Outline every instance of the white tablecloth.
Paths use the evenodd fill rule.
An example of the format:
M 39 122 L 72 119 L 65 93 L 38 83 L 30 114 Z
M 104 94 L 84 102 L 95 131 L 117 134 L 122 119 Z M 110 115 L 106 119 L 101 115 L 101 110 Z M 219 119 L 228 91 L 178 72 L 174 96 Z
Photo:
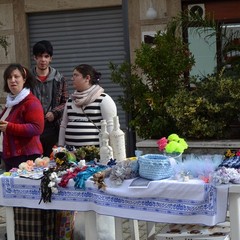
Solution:
M 127 188 L 132 180 L 125 180 L 121 186 L 117 187 L 113 187 L 110 182 L 106 180 L 107 187 L 106 191 L 98 190 L 92 181 L 88 180 L 86 183 L 86 190 L 74 189 L 74 182 L 72 179 L 66 188 L 59 187 L 59 194 L 52 194 L 52 203 L 39 203 L 40 197 L 40 180 L 33 180 L 15 177 L 8 177 L 0 176 L 0 205 L 5 206 L 20 206 L 34 208 L 51 209 L 68 210 L 87 211 L 92 210 L 100 214 L 147 221 L 171 223 L 196 224 L 203 224 L 211 226 L 225 221 L 227 209 L 228 189 L 228 185 L 222 185 L 216 187 L 197 179 L 193 179 L 188 182 L 179 182 L 175 180 L 170 180 L 152 181 L 148 188 Z

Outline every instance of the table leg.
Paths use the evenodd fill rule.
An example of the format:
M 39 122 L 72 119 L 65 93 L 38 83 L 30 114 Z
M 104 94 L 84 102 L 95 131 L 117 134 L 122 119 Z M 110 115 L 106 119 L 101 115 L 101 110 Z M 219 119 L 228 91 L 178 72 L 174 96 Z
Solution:
M 240 193 L 230 193 L 229 196 L 229 204 L 230 222 L 230 227 L 231 231 L 230 236 L 231 234 L 231 240 L 239 240 L 240 238 Z
M 6 222 L 7 234 L 7 238 L 13 240 L 15 240 L 15 236 L 14 223 L 14 216 L 13 207 L 6 207 Z
M 134 240 L 138 240 L 140 239 L 139 235 L 139 231 L 138 220 L 131 220 L 130 218 L 129 222 L 131 233 L 131 239 Z
M 147 240 L 154 240 L 155 238 L 155 223 L 153 222 L 147 222 Z
M 123 226 L 122 228 L 123 223 L 123 219 L 119 217 L 115 217 L 115 232 L 116 240 L 122 240 L 123 238 Z
M 89 212 L 85 212 L 85 239 L 88 240 L 98 239 L 97 234 L 97 230 L 96 217 L 96 213 L 92 211 L 87 211 Z

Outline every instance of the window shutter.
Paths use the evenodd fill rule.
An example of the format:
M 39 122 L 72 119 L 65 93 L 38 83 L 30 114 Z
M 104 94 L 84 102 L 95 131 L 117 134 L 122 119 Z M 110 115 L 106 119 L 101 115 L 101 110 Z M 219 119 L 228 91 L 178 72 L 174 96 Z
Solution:
M 102 73 L 100 84 L 111 97 L 113 98 L 117 105 L 121 128 L 126 131 L 126 118 L 125 113 L 118 102 L 119 95 L 123 95 L 123 92 L 120 86 L 112 82 L 110 78 L 110 74 L 109 65 L 110 61 L 116 64 L 121 64 L 125 59 L 126 55 L 124 45 L 124 37 L 123 16 L 121 7 L 116 7 L 110 8 L 87 9 L 75 11 L 53 12 L 36 13 L 28 15 L 31 60 L 31 64 L 33 67 L 35 63 L 32 56 L 32 47 L 37 41 L 44 40 L 48 40 L 52 42 L 54 51 L 53 56 L 52 66 L 59 70 L 68 79 L 69 91 L 73 91 L 71 76 L 74 67 L 84 63 L 92 65 L 98 71 Z

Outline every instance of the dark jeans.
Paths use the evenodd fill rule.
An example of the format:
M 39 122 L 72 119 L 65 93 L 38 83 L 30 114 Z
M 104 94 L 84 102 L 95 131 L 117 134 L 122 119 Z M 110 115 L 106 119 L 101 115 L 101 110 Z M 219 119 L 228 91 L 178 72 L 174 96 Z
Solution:
M 40 137 L 41 142 L 43 147 L 43 156 L 49 157 L 53 150 L 52 149 L 54 145 L 57 145 L 59 132 L 59 128 L 56 124 L 48 122 L 46 122 L 45 125 L 44 131 Z

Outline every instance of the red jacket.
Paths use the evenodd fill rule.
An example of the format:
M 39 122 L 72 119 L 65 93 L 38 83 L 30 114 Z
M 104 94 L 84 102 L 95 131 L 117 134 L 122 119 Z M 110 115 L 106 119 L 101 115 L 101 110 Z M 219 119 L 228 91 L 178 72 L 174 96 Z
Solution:
M 3 133 L 3 159 L 7 159 L 12 157 L 28 155 L 37 154 L 42 154 L 43 150 L 40 140 L 40 135 L 43 131 L 44 127 L 44 116 L 42 106 L 39 100 L 31 93 L 26 97 L 26 98 L 12 108 L 6 120 L 9 122 L 5 133 Z M 3 115 L 6 110 L 5 108 L 0 117 Z

